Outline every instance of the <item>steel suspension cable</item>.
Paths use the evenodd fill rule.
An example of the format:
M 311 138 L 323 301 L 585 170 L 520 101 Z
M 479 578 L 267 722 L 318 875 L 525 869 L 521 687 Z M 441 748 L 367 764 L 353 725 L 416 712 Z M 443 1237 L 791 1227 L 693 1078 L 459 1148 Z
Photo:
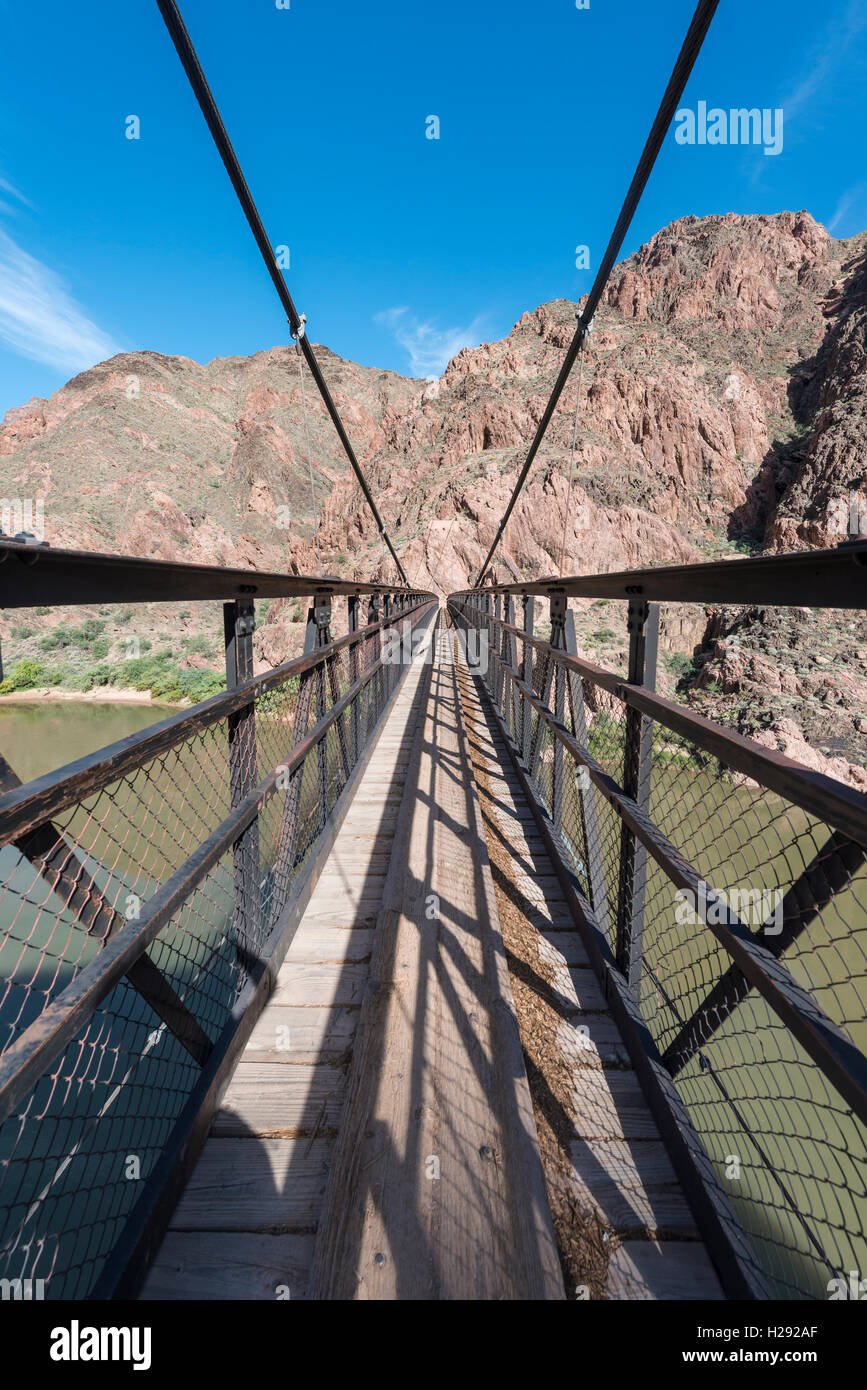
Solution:
M 718 6 L 720 0 L 700 0 L 685 39 L 588 298 L 578 320 L 578 325 L 515 486 L 488 553 L 478 572 L 474 587 L 479 586 L 503 534 L 592 321 L 630 225 Z
M 408 587 L 407 577 L 392 544 L 340 416 L 304 330 L 304 325 L 286 284 L 207 81 L 175 0 L 157 0 L 157 4 L 193 90 L 287 316 L 292 333 L 300 347 L 334 425 L 345 452 L 376 522 L 380 534 L 391 555 L 402 583 Z

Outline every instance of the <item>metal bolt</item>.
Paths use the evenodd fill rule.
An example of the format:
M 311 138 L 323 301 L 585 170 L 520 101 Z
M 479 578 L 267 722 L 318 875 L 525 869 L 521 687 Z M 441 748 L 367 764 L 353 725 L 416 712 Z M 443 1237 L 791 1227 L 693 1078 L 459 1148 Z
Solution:
M 484 1145 L 479 1148 L 480 1155 L 483 1159 L 488 1160 L 493 1158 L 493 1151 L 488 1145 Z
M 377 1266 L 381 1266 L 385 1264 L 386 1260 L 385 1255 L 381 1253 L 377 1253 L 374 1258 L 374 1261 Z

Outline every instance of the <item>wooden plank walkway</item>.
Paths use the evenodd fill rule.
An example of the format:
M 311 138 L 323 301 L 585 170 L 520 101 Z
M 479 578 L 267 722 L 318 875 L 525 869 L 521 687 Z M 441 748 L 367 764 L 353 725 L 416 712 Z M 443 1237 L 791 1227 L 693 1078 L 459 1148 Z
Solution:
M 344 1121 L 333 1162 L 314 1257 L 310 1296 L 326 1299 L 472 1300 L 565 1298 L 548 1205 L 476 789 L 460 716 L 455 672 L 450 660 L 434 666 L 429 698 L 419 728 L 373 950 L 370 981 L 362 1010 Z
M 279 973 L 274 992 L 257 1023 L 228 1086 L 201 1155 L 142 1291 L 143 1299 L 265 1299 L 306 1297 L 316 1230 L 345 1097 L 347 1071 L 369 968 L 370 953 L 394 840 L 420 703 L 424 701 L 430 668 L 421 655 L 408 670 Z

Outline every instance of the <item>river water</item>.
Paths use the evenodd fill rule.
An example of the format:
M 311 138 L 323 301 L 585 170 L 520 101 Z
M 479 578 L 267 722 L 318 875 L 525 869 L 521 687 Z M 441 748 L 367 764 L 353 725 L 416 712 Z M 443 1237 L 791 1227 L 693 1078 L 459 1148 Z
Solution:
M 29 702 L 2 700 L 0 704 L 0 753 L 9 763 L 21 781 L 27 781 L 68 763 L 167 717 L 172 711 L 172 707 L 158 704 L 140 704 L 116 702 L 62 701 Z

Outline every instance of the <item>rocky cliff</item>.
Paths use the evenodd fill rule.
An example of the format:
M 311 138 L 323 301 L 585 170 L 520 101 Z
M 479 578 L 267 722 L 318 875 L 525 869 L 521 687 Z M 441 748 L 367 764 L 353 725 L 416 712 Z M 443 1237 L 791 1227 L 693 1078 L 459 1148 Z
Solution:
M 498 578 L 587 571 L 686 561 L 764 548 L 783 550 L 838 543 L 867 516 L 867 345 L 867 234 L 839 242 L 804 213 L 680 219 L 616 268 L 588 341 L 583 368 L 574 370 L 498 554 Z M 198 561 L 389 579 L 388 560 L 313 384 L 292 348 L 278 347 L 247 358 L 216 359 L 205 365 L 148 352 L 118 356 L 73 379 L 54 395 L 8 412 L 0 431 L 3 495 L 44 499 L 46 538 L 54 544 Z M 464 585 L 484 556 L 550 392 L 580 306 L 561 299 L 522 314 L 506 339 L 459 352 L 438 381 L 423 382 L 360 366 L 315 348 L 411 581 L 444 593 Z M 744 689 L 741 724 L 759 712 L 765 733 L 790 714 L 759 699 L 754 667 L 719 672 L 721 630 L 751 625 L 740 615 L 686 612 L 667 617 L 669 655 L 688 657 L 663 677 L 692 699 Z M 297 605 L 275 603 L 257 637 L 260 660 L 272 663 L 298 647 L 303 616 Z M 867 716 L 860 688 L 851 694 L 826 749 L 864 757 L 856 721 Z M 622 633 L 599 625 L 600 612 L 579 604 L 579 626 L 595 654 L 616 663 L 622 656 Z M 20 619 L 0 625 L 6 661 L 29 650 L 58 615 L 37 615 L 23 638 Z M 188 645 L 205 622 L 194 605 L 191 613 L 148 613 L 156 631 L 180 625 Z M 795 634 L 801 647 L 821 638 L 807 617 Z M 582 393 L 573 458 L 571 446 L 579 381 Z M 775 688 L 801 705 L 810 694 Z

